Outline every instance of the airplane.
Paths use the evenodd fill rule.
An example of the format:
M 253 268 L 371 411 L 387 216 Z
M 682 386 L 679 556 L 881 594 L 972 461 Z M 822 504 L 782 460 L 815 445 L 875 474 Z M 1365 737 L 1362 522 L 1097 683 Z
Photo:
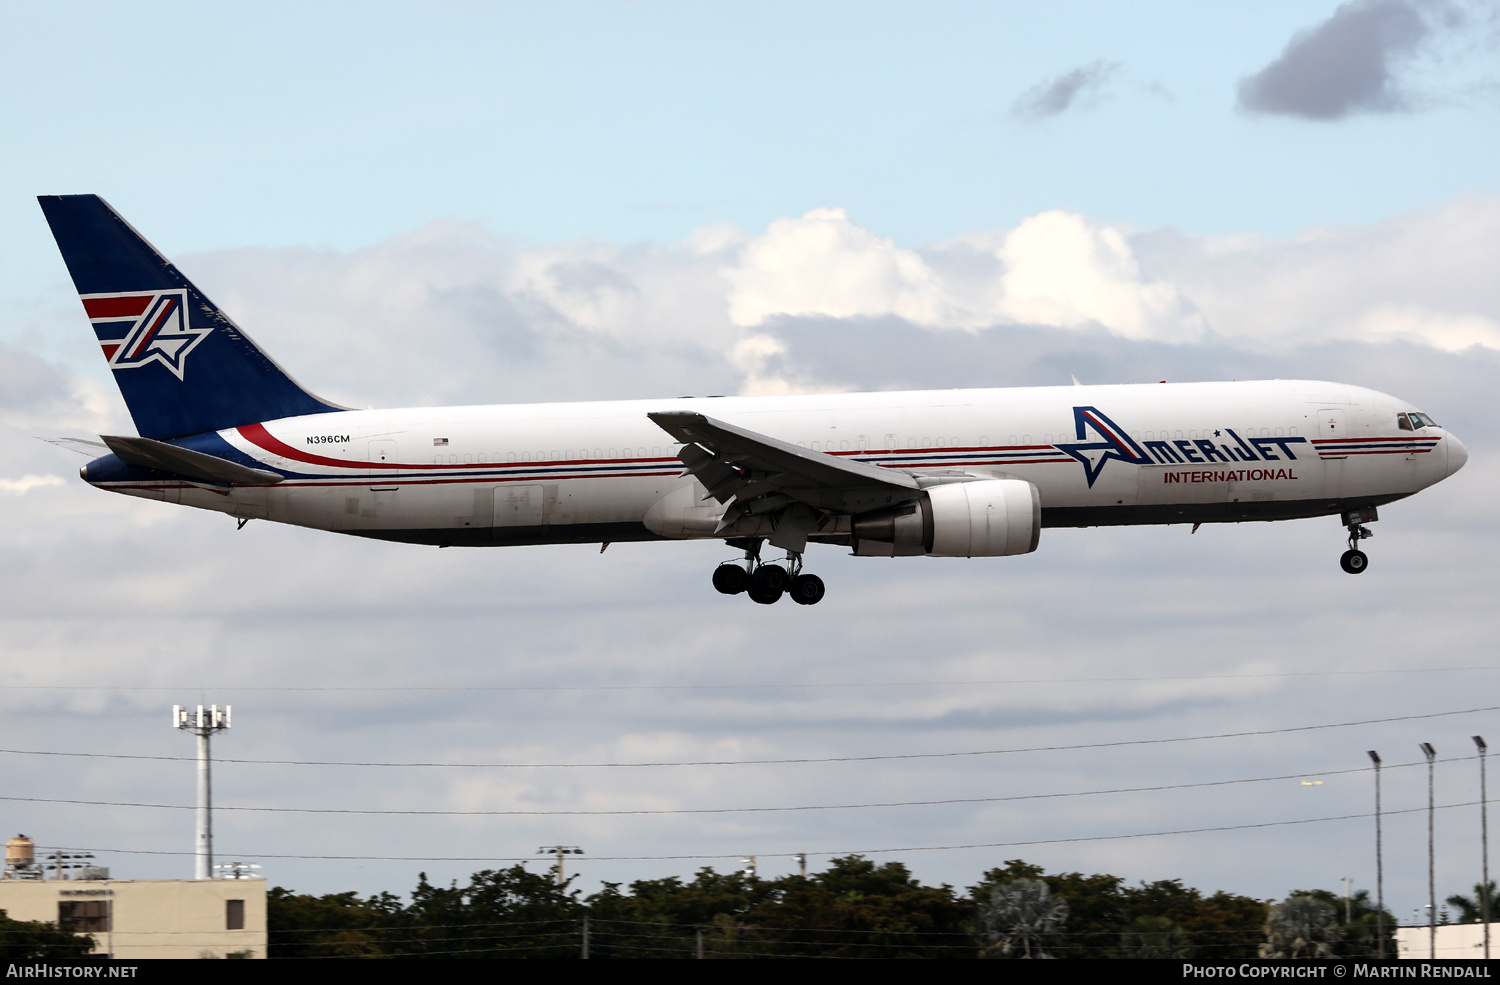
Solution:
M 859 557 L 1004 557 L 1036 551 L 1043 527 L 1266 521 L 1336 515 L 1348 534 L 1340 566 L 1351 575 L 1366 571 L 1368 556 L 1360 549 L 1379 508 L 1447 478 L 1468 460 L 1463 444 L 1426 414 L 1396 397 L 1336 382 L 1282 381 L 1075 386 L 354 410 L 317 397 L 299 384 L 99 196 L 40 196 L 40 204 L 139 435 L 102 437 L 104 453 L 79 470 L 86 483 L 113 492 L 222 512 L 245 522 L 260 519 L 391 541 L 448 547 L 716 539 L 744 555 L 717 566 L 711 580 L 717 591 L 770 605 L 786 595 L 803 605 L 819 603 L 827 588 L 802 562 L 810 543 L 844 545 Z M 765 545 L 785 553 L 784 560 L 761 558 Z

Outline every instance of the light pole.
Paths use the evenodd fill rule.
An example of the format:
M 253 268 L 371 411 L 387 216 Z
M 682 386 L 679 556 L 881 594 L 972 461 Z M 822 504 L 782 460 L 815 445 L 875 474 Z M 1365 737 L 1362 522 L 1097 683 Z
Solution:
M 196 816 L 195 879 L 207 880 L 212 878 L 211 780 L 210 738 L 213 734 L 230 728 L 230 706 L 196 706 L 196 712 L 185 706 L 173 705 L 173 727 L 197 735 L 197 803 Z
M 1481 795 L 1482 880 L 1480 890 L 1482 918 L 1484 925 L 1484 949 L 1486 961 L 1490 958 L 1490 935 L 1489 890 L 1487 836 L 1487 817 L 1486 760 L 1487 746 L 1482 736 L 1476 735 L 1472 737 L 1477 748 L 1480 767 Z
M 1368 754 L 1373 764 L 1375 779 L 1375 806 L 1377 873 L 1377 953 L 1379 958 L 1384 958 L 1383 901 L 1383 864 L 1381 830 L 1381 801 L 1380 778 L 1381 758 L 1375 750 L 1369 750 Z
M 555 884 L 560 890 L 564 884 L 564 871 L 563 856 L 569 854 L 583 855 L 584 851 L 581 847 L 571 846 L 554 845 L 552 846 L 543 846 L 538 849 L 538 854 L 552 854 L 556 855 L 555 872 Z
M 1428 838 L 1429 872 L 1429 958 L 1435 959 L 1436 908 L 1435 900 L 1434 847 L 1434 819 L 1435 815 L 1433 775 L 1434 771 L 1435 749 L 1430 743 L 1424 742 L 1419 745 L 1428 763 L 1429 811 L 1429 834 Z

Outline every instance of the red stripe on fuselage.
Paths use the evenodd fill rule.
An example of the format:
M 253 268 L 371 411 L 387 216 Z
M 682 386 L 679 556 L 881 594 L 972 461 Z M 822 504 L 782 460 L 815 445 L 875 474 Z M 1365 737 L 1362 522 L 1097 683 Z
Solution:
M 409 469 L 413 466 L 396 463 L 362 462 L 354 462 L 335 459 L 305 453 L 281 441 L 270 434 L 262 424 L 254 424 L 236 428 L 242 437 L 261 448 L 281 457 L 300 462 L 328 467 L 347 468 L 392 469 Z
M 240 435 L 253 444 L 280 457 L 307 464 L 338 468 L 399 470 L 408 471 L 474 470 L 487 467 L 513 469 L 535 468 L 545 466 L 555 470 L 594 464 L 639 465 L 645 463 L 677 461 L 670 458 L 630 458 L 599 460 L 581 460 L 575 463 L 566 460 L 525 462 L 432 464 L 389 462 L 373 462 L 342 460 L 306 453 L 287 444 L 269 433 L 262 423 L 236 428 Z
M 81 299 L 87 314 L 91 319 L 129 317 L 137 317 L 141 315 L 155 296 L 149 294 L 126 297 L 106 297 Z

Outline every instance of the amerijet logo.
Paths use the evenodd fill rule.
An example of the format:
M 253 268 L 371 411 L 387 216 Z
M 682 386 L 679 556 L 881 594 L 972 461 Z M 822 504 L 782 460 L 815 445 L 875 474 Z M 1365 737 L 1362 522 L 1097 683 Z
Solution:
M 179 379 L 183 379 L 187 355 L 212 332 L 212 328 L 199 328 L 189 325 L 186 290 L 177 290 L 144 294 L 87 296 L 82 299 L 106 358 L 112 369 L 134 369 L 153 363 L 161 364 Z
M 1243 437 L 1233 429 L 1222 428 L 1204 431 L 1201 438 L 1193 431 L 1189 438 L 1169 440 L 1165 431 L 1159 440 L 1146 440 L 1143 447 L 1111 420 L 1093 407 L 1074 407 L 1075 425 L 1079 443 L 1053 446 L 1083 464 L 1091 488 L 1105 464 L 1112 460 L 1138 465 L 1209 464 L 1218 463 L 1230 465 L 1240 462 L 1294 462 L 1299 460 L 1293 446 L 1308 444 L 1308 439 L 1294 434 L 1270 436 L 1266 428 L 1258 438 L 1251 429 Z M 1228 476 L 1211 481 L 1244 481 L 1240 472 L 1195 472 L 1181 474 Z M 1253 469 L 1255 478 L 1297 478 L 1293 474 Z M 1166 477 L 1167 482 L 1184 480 Z M 1099 440 L 1085 441 L 1091 435 Z
M 1077 460 L 1084 466 L 1089 487 L 1093 485 L 1105 464 L 1112 459 L 1136 465 L 1150 464 L 1150 459 L 1145 452 L 1125 431 L 1094 407 L 1074 407 L 1076 435 L 1080 443 L 1055 445 L 1059 450 Z M 1086 441 L 1092 435 L 1096 435 L 1098 440 Z

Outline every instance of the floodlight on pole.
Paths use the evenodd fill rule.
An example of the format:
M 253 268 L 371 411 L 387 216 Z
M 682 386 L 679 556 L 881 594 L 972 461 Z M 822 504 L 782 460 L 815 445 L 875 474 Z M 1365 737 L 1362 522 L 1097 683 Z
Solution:
M 197 735 L 197 796 L 195 855 L 195 880 L 212 879 L 211 776 L 210 736 L 230 728 L 230 706 L 196 706 L 196 710 L 187 706 L 173 705 L 173 727 Z
M 1377 924 L 1378 956 L 1384 959 L 1384 945 L 1385 941 L 1383 923 L 1384 908 L 1383 899 L 1383 864 L 1381 830 L 1381 799 L 1380 778 L 1381 758 L 1375 750 L 1369 750 L 1368 755 L 1372 761 L 1375 777 L 1376 860 L 1377 864 Z
M 1472 737 L 1477 749 L 1480 767 L 1481 793 L 1481 832 L 1482 854 L 1482 877 L 1480 889 L 1481 914 L 1484 927 L 1484 956 L 1487 961 L 1490 957 L 1490 926 L 1489 893 L 1490 882 L 1488 874 L 1487 819 L 1486 759 L 1487 745 L 1482 736 L 1476 735 Z
M 241 860 L 227 863 L 218 863 L 213 866 L 214 870 L 220 874 L 217 878 L 235 880 L 253 878 L 253 871 L 262 868 L 258 864 L 246 863 Z
M 1428 911 L 1429 933 L 1429 958 L 1435 960 L 1435 944 L 1437 911 L 1435 899 L 1434 846 L 1434 823 L 1435 813 L 1433 776 L 1435 757 L 1435 749 L 1430 743 L 1424 742 L 1420 746 L 1428 765 L 1429 808 L 1428 812 L 1429 898 Z

